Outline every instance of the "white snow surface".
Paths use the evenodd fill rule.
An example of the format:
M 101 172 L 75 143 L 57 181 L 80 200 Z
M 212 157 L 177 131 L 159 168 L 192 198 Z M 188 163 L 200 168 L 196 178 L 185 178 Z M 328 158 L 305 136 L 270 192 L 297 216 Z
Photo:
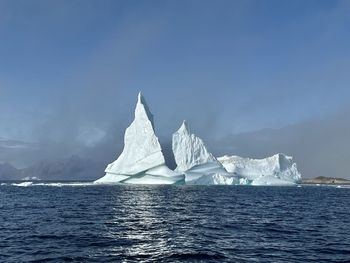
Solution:
M 136 182 L 140 184 L 152 182 L 153 184 L 176 183 L 179 179 L 183 180 L 184 176 L 171 170 L 165 165 L 165 161 L 159 141 L 155 134 L 154 129 L 153 116 L 150 112 L 146 103 L 141 93 L 139 93 L 135 111 L 135 116 L 134 120 L 128 128 L 126 129 L 124 139 L 124 148 L 117 160 L 108 165 L 105 170 L 106 174 L 105 176 L 95 181 L 97 183 L 134 183 Z M 152 179 L 148 176 L 153 176 Z M 165 179 L 161 177 L 167 177 Z
M 287 156 L 283 154 L 277 154 L 270 157 L 263 159 L 255 159 L 245 158 L 237 156 L 230 156 L 226 155 L 218 158 L 218 161 L 220 161 L 229 173 L 234 173 L 250 181 L 252 185 L 293 185 L 301 180 L 301 175 L 297 169 L 297 165 L 296 164 L 291 156 Z
M 114 174 L 133 175 L 142 172 L 159 165 L 166 164 L 162 153 L 160 144 L 155 134 L 153 127 L 153 117 L 149 111 L 147 106 L 140 92 L 139 94 L 135 112 L 135 116 L 134 120 L 128 128 L 126 129 L 124 139 L 124 147 L 123 151 L 117 160 L 107 166 L 105 172 Z
M 198 137 L 190 132 L 186 123 L 184 120 L 181 126 L 173 135 L 172 138 L 172 147 L 175 159 L 177 166 L 176 170 L 181 171 L 186 171 L 190 169 L 195 166 L 209 163 L 213 163 L 220 167 L 222 166 L 216 159 L 207 149 L 203 141 Z
M 210 153 L 201 139 L 189 131 L 188 127 L 185 121 L 184 121 L 178 131 L 173 134 L 172 141 L 172 148 L 177 166 L 176 171 L 184 172 L 186 184 L 203 184 L 207 185 L 214 184 L 239 184 L 239 178 L 235 175 L 227 172 L 220 162 Z
M 234 185 L 239 184 L 239 180 L 240 178 L 236 175 L 228 172 L 221 166 L 216 165 L 218 164 L 211 162 L 213 163 L 208 163 L 199 165 L 192 168 L 186 171 L 184 171 L 186 184 L 193 185 L 210 185 L 215 184 Z

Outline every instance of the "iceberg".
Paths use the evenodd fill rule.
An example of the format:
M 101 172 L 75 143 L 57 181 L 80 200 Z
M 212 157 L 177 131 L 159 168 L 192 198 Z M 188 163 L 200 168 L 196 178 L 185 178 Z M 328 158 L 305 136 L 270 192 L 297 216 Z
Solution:
M 297 166 L 292 157 L 280 153 L 270 157 L 262 159 L 255 159 L 245 158 L 238 156 L 230 156 L 226 155 L 218 158 L 218 161 L 220 161 L 227 171 L 231 173 L 234 173 L 247 180 L 248 184 L 257 185 L 293 185 L 297 183 L 301 180 L 301 175 L 297 169 Z
M 172 184 L 179 183 L 184 180 L 184 175 L 181 173 L 173 171 L 166 166 L 160 143 L 154 131 L 153 116 L 149 109 L 140 91 L 135 111 L 135 117 L 130 126 L 126 129 L 124 139 L 124 148 L 118 159 L 108 165 L 105 171 L 106 175 L 94 182 L 97 183 L 116 183 L 139 184 Z
M 122 152 L 115 161 L 107 165 L 104 176 L 94 182 L 96 184 L 113 184 L 117 183 L 134 184 L 180 184 L 184 183 L 188 184 L 209 185 L 293 185 L 297 183 L 301 180 L 301 176 L 292 157 L 283 154 L 279 154 L 263 159 L 252 159 L 227 155 L 217 158 L 211 153 L 208 150 L 202 139 L 198 137 L 190 131 L 185 120 L 181 126 L 172 136 L 172 148 L 177 168 L 173 171 L 167 167 L 160 143 L 155 133 L 153 117 L 141 92 L 139 92 L 137 101 L 134 120 L 126 130 L 124 137 L 124 147 Z
M 213 184 L 239 184 L 239 177 L 232 173 L 228 173 L 220 162 L 210 153 L 202 140 L 194 134 L 189 131 L 186 121 L 184 121 L 179 129 L 172 135 L 172 147 L 177 167 L 175 170 L 185 174 L 185 180 L 186 184 L 202 184 L 206 185 Z

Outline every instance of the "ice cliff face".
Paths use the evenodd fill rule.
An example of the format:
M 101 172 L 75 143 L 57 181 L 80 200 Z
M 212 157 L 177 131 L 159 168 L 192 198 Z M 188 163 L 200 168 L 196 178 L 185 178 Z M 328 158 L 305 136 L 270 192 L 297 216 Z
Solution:
M 177 167 L 176 169 L 180 171 L 185 171 L 190 169 L 195 166 L 208 163 L 214 163 L 220 165 L 214 156 L 209 152 L 201 139 L 193 134 L 191 134 L 187 126 L 186 120 L 185 122 L 184 120 L 181 126 L 173 135 L 172 140 L 172 147 Z
M 237 184 L 239 179 L 233 174 L 228 173 L 222 165 L 207 149 L 203 141 L 198 137 L 190 132 L 185 121 L 184 121 L 178 131 L 173 134 L 172 141 L 172 148 L 177 166 L 176 171 L 182 171 L 185 175 L 185 180 L 187 184 Z
M 124 138 L 124 147 L 123 151 L 117 160 L 107 166 L 105 172 L 114 174 L 131 175 L 138 174 L 156 166 L 161 165 L 165 163 L 164 157 L 162 153 L 160 144 L 154 132 L 153 125 L 153 116 L 149 113 L 147 105 L 140 92 L 135 111 L 135 116 L 134 120 L 126 130 Z
M 301 175 L 297 169 L 296 163 L 294 163 L 292 157 L 281 154 L 276 154 L 276 155 L 263 159 L 256 159 L 244 158 L 237 156 L 227 156 L 219 157 L 217 160 L 221 162 L 228 172 L 237 174 L 242 177 L 247 179 L 251 184 L 256 185 L 285 185 L 294 184 L 301 180 Z
M 177 167 L 176 170 L 184 173 L 186 184 L 227 184 L 231 185 L 235 184 L 266 185 L 292 185 L 298 182 L 302 178 L 296 166 L 291 157 L 281 154 L 277 154 L 271 157 L 259 160 L 255 159 L 244 158 L 237 156 L 224 156 L 217 159 L 209 152 L 204 143 L 200 138 L 190 132 L 185 121 L 181 126 L 178 131 L 173 134 L 172 146 Z
M 153 116 L 150 112 L 146 103 L 141 93 L 139 93 L 136 107 L 134 120 L 126 130 L 124 138 L 124 148 L 117 160 L 107 166 L 105 170 L 106 175 L 95 182 L 100 183 L 115 183 L 120 182 L 125 183 L 150 184 L 171 184 L 183 180 L 183 176 L 181 173 L 177 173 L 171 170 L 165 165 L 165 161 L 158 138 L 156 136 L 154 131 Z

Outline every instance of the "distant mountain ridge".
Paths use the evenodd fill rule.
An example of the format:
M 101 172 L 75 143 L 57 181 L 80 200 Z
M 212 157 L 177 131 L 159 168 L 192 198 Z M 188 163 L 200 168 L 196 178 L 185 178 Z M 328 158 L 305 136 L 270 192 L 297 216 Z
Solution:
M 345 179 L 343 178 L 329 177 L 321 176 L 317 176 L 319 177 L 304 179 L 303 178 L 302 183 L 307 184 L 349 184 L 350 186 L 350 180 Z
M 8 163 L 1 163 L 0 166 L 0 180 L 19 180 L 20 178 L 20 171 L 16 168 L 10 164 Z
M 38 180 L 93 180 L 101 176 L 101 172 L 106 164 L 97 163 L 92 160 L 74 155 L 57 161 L 51 161 L 43 160 L 38 162 L 33 165 L 26 168 L 20 169 L 15 168 L 14 166 L 8 163 L 0 163 L 0 180 L 30 180 L 34 179 Z
M 29 163 L 34 163 L 37 157 L 38 145 L 34 143 L 27 142 L 11 139 L 0 137 L 0 163 L 10 163 L 16 167 L 25 167 Z

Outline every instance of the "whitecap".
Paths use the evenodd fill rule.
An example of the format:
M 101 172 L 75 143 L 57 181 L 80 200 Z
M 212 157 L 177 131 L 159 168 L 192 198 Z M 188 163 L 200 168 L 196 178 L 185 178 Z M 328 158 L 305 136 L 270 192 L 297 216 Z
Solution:
M 97 185 L 92 182 L 48 182 L 44 183 L 40 182 L 23 182 L 19 183 L 13 183 L 10 185 L 15 186 L 25 187 L 34 186 L 46 186 L 59 187 L 68 186 L 75 187 L 88 186 Z M 3 185 L 2 183 L 1 185 Z M 6 185 L 5 183 L 4 185 Z
M 33 182 L 23 182 L 21 183 L 12 183 L 11 185 L 15 186 L 26 187 L 33 185 Z

